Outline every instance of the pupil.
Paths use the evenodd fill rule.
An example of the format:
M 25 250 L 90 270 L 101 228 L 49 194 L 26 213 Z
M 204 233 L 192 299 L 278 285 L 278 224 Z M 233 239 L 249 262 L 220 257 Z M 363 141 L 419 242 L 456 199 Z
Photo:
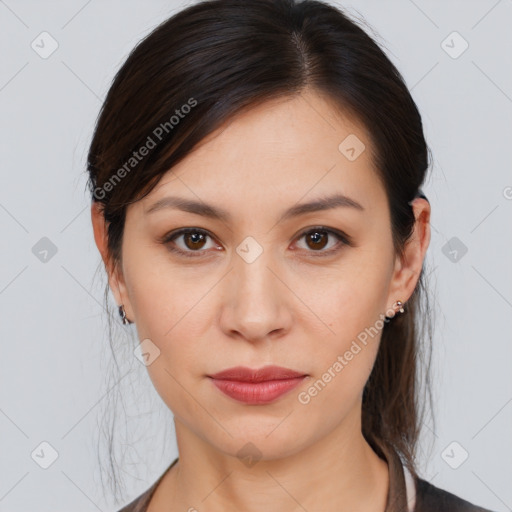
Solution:
M 204 237 L 202 234 L 198 233 L 189 233 L 189 235 L 188 235 L 192 241 L 192 244 L 197 245 L 198 241 L 200 243 Z
M 321 243 L 321 239 L 324 238 L 325 240 L 325 236 L 323 233 L 319 232 L 315 232 L 311 235 L 311 239 L 312 239 L 314 244 L 317 245 L 315 244 Z M 321 249 L 323 247 L 322 245 Z M 317 247 L 316 247 L 314 248 L 319 248 Z

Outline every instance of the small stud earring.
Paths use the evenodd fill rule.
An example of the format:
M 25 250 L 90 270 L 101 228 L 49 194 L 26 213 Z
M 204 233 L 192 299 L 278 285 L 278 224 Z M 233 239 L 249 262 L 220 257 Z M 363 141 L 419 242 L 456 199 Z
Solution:
M 399 308 L 399 312 L 402 313 L 404 313 L 403 303 L 399 300 L 397 301 L 396 301 L 393 307 L 395 308 Z
M 386 314 L 386 321 L 388 321 L 395 317 L 397 312 L 396 310 L 398 307 L 398 311 L 401 313 L 404 313 L 404 307 L 403 309 L 404 304 L 399 300 L 397 300 L 393 305 L 393 309 L 395 310 L 393 316 L 389 317 Z
M 120 305 L 118 308 L 119 314 L 121 318 L 123 324 L 126 325 L 131 323 L 127 318 L 126 313 L 124 309 L 124 305 Z

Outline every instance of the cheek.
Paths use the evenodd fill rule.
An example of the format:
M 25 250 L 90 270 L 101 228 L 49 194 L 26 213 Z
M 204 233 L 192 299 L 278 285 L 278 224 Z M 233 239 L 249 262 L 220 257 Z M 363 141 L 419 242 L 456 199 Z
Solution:
M 324 386 L 330 389 L 320 400 L 333 400 L 341 404 L 354 401 L 359 397 L 371 372 L 377 355 L 384 323 L 383 316 L 389 283 L 388 274 L 382 262 L 375 261 L 369 253 L 353 259 L 323 282 L 319 288 L 308 287 L 308 295 L 311 304 L 321 321 L 320 328 L 322 332 L 320 344 L 322 349 L 318 350 L 318 341 L 314 340 L 315 346 L 309 346 L 310 351 L 315 354 L 314 360 L 315 378 L 320 379 L 317 388 Z
M 128 290 L 131 304 L 137 319 L 136 325 L 139 335 L 139 339 L 147 338 L 154 339 L 161 339 L 173 326 L 172 320 L 175 316 L 174 312 L 177 306 L 175 302 L 178 293 L 169 286 L 165 286 L 165 281 L 151 273 L 137 272 L 136 275 L 132 275 L 130 279 L 130 285 Z
M 155 259 L 148 265 L 147 260 L 132 258 L 126 266 L 127 284 L 131 304 L 137 318 L 136 327 L 139 341 L 149 339 L 159 353 L 158 357 L 146 368 L 160 395 L 163 390 L 168 396 L 165 401 L 172 404 L 172 397 L 182 395 L 183 391 L 179 384 L 187 387 L 187 379 L 193 379 L 206 368 L 202 364 L 207 346 L 203 345 L 201 340 L 205 340 L 204 331 L 212 324 L 209 320 L 208 301 L 204 294 L 215 285 L 215 278 L 196 282 L 193 277 L 169 268 L 169 264 Z
M 314 361 L 312 377 L 299 400 L 302 404 L 311 404 L 311 413 L 314 409 L 318 416 L 324 416 L 321 411 L 330 410 L 332 415 L 332 422 L 336 423 L 353 409 L 361 399 L 362 392 L 371 373 L 379 348 L 383 324 L 382 320 L 375 320 L 371 305 L 366 302 L 360 302 L 358 306 L 341 307 L 345 302 L 345 297 L 331 303 L 332 322 L 329 322 L 330 329 L 334 331 L 323 337 L 320 343 L 322 348 L 310 346 L 310 353 L 315 355 L 312 359 Z M 340 306 L 333 308 L 333 304 Z
M 389 273 L 387 269 L 387 262 L 376 257 L 377 251 L 363 250 L 358 248 L 338 266 L 327 273 L 303 273 L 300 279 L 296 280 L 294 290 L 312 310 L 318 320 L 318 331 L 327 342 L 337 350 L 341 350 L 361 333 L 380 325 L 381 314 L 385 313 L 389 286 Z M 309 311 L 304 317 L 309 319 L 307 328 L 311 327 L 313 316 Z
M 205 293 L 204 287 L 190 287 L 188 283 L 176 279 L 164 278 L 157 274 L 149 273 L 137 278 L 136 284 L 132 286 L 132 305 L 137 316 L 137 322 L 136 326 L 140 340 L 148 338 L 159 348 L 161 357 L 158 363 L 163 364 L 172 372 L 179 370 L 180 374 L 197 373 L 197 363 L 194 371 L 193 363 L 199 361 L 199 352 L 206 348 L 201 346 L 200 340 L 204 339 L 205 326 L 211 325 L 208 321 L 208 313 L 205 309 L 207 301 L 201 300 Z
M 195 294 L 194 289 L 178 270 L 172 268 L 161 253 L 155 254 L 155 251 L 132 248 L 125 259 L 125 267 L 126 283 L 131 305 L 137 318 L 137 327 L 140 337 L 162 340 L 169 338 L 182 323 L 188 320 L 187 311 L 191 310 L 194 315 L 193 305 L 199 301 L 199 288 Z

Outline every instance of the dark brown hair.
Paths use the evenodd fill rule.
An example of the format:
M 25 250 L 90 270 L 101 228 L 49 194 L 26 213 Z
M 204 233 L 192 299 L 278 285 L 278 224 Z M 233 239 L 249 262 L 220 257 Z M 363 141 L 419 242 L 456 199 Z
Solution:
M 421 117 L 400 73 L 373 39 L 341 10 L 320 1 L 268 0 L 207 0 L 188 6 L 159 25 L 135 47 L 115 76 L 99 115 L 88 155 L 89 186 L 92 200 L 100 203 L 108 229 L 108 247 L 113 265 L 120 262 L 126 207 L 148 194 L 164 174 L 183 158 L 206 136 L 235 114 L 271 99 L 297 95 L 307 87 L 330 99 L 340 111 L 359 119 L 370 136 L 374 168 L 387 193 L 393 241 L 397 255 L 401 253 L 415 226 L 411 203 L 424 183 L 429 164 L 429 151 L 424 137 Z M 423 267 L 415 290 L 405 306 L 406 312 L 385 323 L 380 348 L 373 370 L 364 390 L 362 421 L 363 435 L 379 454 L 378 442 L 385 442 L 396 449 L 415 476 L 416 449 L 426 401 L 420 390 L 424 387 L 433 414 L 429 379 L 432 333 L 431 314 L 427 299 Z M 425 374 L 420 374 L 422 361 Z

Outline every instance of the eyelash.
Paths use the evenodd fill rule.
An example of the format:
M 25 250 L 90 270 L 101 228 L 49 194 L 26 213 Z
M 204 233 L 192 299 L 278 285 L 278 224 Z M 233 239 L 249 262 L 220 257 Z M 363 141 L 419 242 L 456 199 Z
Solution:
M 317 227 L 309 228 L 298 235 L 297 240 L 299 240 L 306 235 L 316 232 L 326 233 L 332 235 L 338 239 L 340 243 L 334 248 L 326 251 L 320 250 L 321 251 L 306 250 L 306 252 L 311 252 L 313 257 L 327 257 L 337 253 L 341 250 L 343 246 L 352 246 L 353 244 L 351 237 L 340 231 L 322 226 L 315 226 Z M 168 233 L 160 238 L 159 242 L 167 246 L 169 250 L 182 256 L 192 258 L 203 257 L 202 253 L 207 251 L 204 250 L 193 251 L 189 250 L 185 251 L 177 248 L 171 245 L 175 239 L 182 235 L 191 233 L 204 235 L 214 239 L 207 231 L 200 228 L 185 228 Z

